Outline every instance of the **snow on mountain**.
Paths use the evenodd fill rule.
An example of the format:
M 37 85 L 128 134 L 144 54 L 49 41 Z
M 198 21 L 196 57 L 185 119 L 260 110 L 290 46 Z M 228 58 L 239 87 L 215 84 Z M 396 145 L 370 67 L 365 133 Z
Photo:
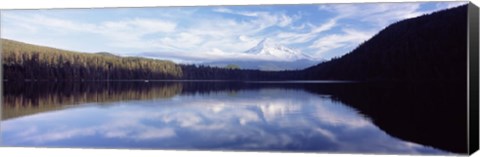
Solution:
M 265 38 L 254 47 L 244 52 L 250 54 L 260 55 L 263 57 L 272 57 L 272 59 L 277 59 L 291 61 L 299 60 L 304 59 L 310 59 L 310 57 L 304 54 L 299 51 L 292 49 L 280 44 L 276 43 L 271 39 L 267 38 Z
M 257 59 L 247 60 L 237 60 L 233 59 L 227 60 L 216 61 L 204 63 L 204 65 L 219 67 L 224 67 L 230 64 L 238 65 L 241 69 L 255 69 L 267 71 L 293 70 L 300 70 L 318 64 L 324 60 L 313 60 L 308 56 L 304 54 L 299 51 L 292 49 L 280 44 L 276 43 L 271 39 L 265 38 L 254 47 L 244 52 L 245 53 L 259 57 Z

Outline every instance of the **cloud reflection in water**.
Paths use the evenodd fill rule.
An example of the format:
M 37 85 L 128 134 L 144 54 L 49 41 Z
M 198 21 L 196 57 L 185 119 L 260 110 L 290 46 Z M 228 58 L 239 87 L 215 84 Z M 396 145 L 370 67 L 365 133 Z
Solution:
M 333 100 L 329 97 L 316 95 L 300 90 L 272 89 L 244 90 L 233 94 L 226 92 L 221 92 L 199 95 L 179 95 L 170 99 L 160 99 L 114 102 L 108 107 L 93 104 L 80 107 L 22 117 L 2 122 L 3 145 L 16 146 L 92 147 L 109 148 L 136 148 L 193 149 L 251 150 L 311 151 L 324 152 L 404 153 L 446 153 L 439 150 L 400 140 L 389 136 L 352 108 Z

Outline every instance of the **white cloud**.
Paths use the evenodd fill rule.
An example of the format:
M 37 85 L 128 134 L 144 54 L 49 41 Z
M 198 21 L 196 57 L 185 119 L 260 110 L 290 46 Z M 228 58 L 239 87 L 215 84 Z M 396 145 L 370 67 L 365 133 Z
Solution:
M 2 17 L 7 19 L 6 20 L 10 23 L 22 25 L 23 24 L 30 24 L 31 27 L 36 26 L 42 26 L 50 29 L 62 31 L 76 31 L 90 33 L 96 33 L 105 35 L 110 36 L 115 36 L 114 32 L 115 33 L 122 33 L 127 32 L 131 34 L 145 35 L 145 34 L 161 32 L 171 32 L 175 30 L 176 25 L 174 22 L 159 20 L 137 18 L 133 19 L 128 19 L 120 21 L 107 21 L 96 24 L 94 23 L 88 23 L 76 22 L 71 20 L 49 17 L 41 15 L 35 15 L 23 17 L 18 15 L 5 13 Z
M 163 128 L 161 129 L 150 129 L 146 131 L 142 132 L 141 133 L 137 135 L 136 139 L 141 140 L 149 140 L 163 138 L 168 138 L 176 135 L 175 131 L 173 129 L 169 128 Z
M 296 43 L 303 43 L 308 42 L 317 37 L 318 37 L 319 33 L 321 33 L 329 30 L 333 28 L 337 25 L 337 19 L 331 19 L 326 22 L 317 26 L 316 26 L 309 24 L 311 28 L 310 32 L 306 33 L 301 33 L 283 32 L 279 33 L 275 36 L 283 43 L 293 44 Z
M 217 9 L 213 9 L 213 11 L 221 13 L 226 13 L 231 14 L 240 15 L 248 17 L 255 17 L 256 19 L 251 21 L 256 24 L 260 24 L 258 25 L 263 27 L 260 28 L 266 28 L 268 27 L 278 25 L 276 26 L 284 27 L 289 25 L 295 20 L 301 17 L 297 16 L 293 17 L 289 16 L 284 13 L 280 13 L 261 11 L 235 11 L 230 9 L 224 8 L 215 8 Z
M 244 35 L 240 35 L 239 38 L 239 40 L 243 42 L 250 41 L 251 40 L 248 36 Z
M 342 33 L 336 34 L 332 34 L 324 36 L 313 42 L 314 43 L 308 47 L 310 48 L 318 50 L 317 51 L 315 55 L 321 56 L 325 53 L 333 50 L 339 48 L 344 47 L 353 48 L 359 44 L 360 43 L 367 40 L 368 39 L 372 36 L 373 36 L 374 32 L 360 31 L 352 29 L 343 29 Z
M 279 20 L 277 21 L 279 21 L 278 25 L 282 27 L 284 27 L 290 25 L 293 20 L 292 18 L 284 14 L 282 14 L 279 16 Z
M 293 18 L 284 14 L 285 13 L 276 13 L 261 11 L 236 11 L 226 8 L 216 8 L 212 10 L 220 13 L 225 13 L 239 15 L 250 17 L 257 17 L 259 21 L 263 21 L 264 27 L 267 27 L 275 25 L 282 27 L 288 26 L 295 19 L 296 19 L 300 18 L 296 16 Z
M 84 128 L 80 129 L 76 129 L 66 130 L 61 130 L 63 131 L 57 130 L 53 131 L 39 135 L 38 134 L 25 137 L 26 139 L 38 144 L 55 141 L 65 140 L 68 139 L 83 136 L 90 136 L 95 134 L 95 130 L 91 128 Z
M 323 32 L 329 30 L 335 26 L 336 26 L 337 22 L 336 23 L 337 19 L 333 18 L 335 19 L 331 19 L 327 21 L 327 22 L 322 25 L 319 26 L 315 28 L 313 28 L 312 33 L 318 33 Z
M 225 13 L 232 13 L 234 12 L 230 9 L 222 7 L 217 8 L 213 9 L 214 12 Z
M 137 31 L 141 34 L 145 34 L 161 32 L 172 32 L 175 30 L 176 24 L 172 22 L 160 20 L 146 19 L 137 18 L 137 19 L 126 20 L 124 21 L 107 22 L 100 24 L 100 28 L 101 28 L 100 32 L 104 32 L 106 30 L 123 31 L 127 31 L 132 30 Z
M 463 1 L 465 2 L 455 2 L 441 3 L 437 3 L 436 8 L 435 10 L 439 10 L 444 9 L 452 8 L 462 5 L 468 4 L 468 1 Z
M 133 47 L 137 48 L 152 47 L 151 42 L 142 39 L 144 36 L 158 33 L 162 34 L 175 32 L 176 23 L 169 21 L 154 19 L 137 18 L 112 21 L 105 21 L 97 23 L 90 23 L 75 21 L 74 20 L 57 18 L 34 14 L 21 16 L 11 13 L 2 14 L 3 20 L 13 27 L 3 27 L 8 37 L 9 36 L 15 36 L 16 33 L 22 34 L 21 30 L 19 30 L 14 26 L 19 26 L 25 28 L 25 26 L 31 26 L 26 28 L 45 38 L 40 40 L 48 40 L 49 38 L 44 32 L 40 32 L 40 30 L 44 30 L 48 31 L 52 38 L 60 36 L 67 39 L 76 34 L 83 34 L 84 36 L 95 35 L 101 38 L 108 40 L 108 43 L 100 43 L 103 45 L 108 45 L 116 47 Z M 64 45 L 49 45 L 55 47 L 62 46 Z M 42 43 L 41 41 L 36 43 Z M 100 49 L 99 51 L 105 51 Z
M 421 15 L 426 12 L 419 11 L 420 5 L 423 3 L 373 3 L 369 4 L 351 4 L 321 5 L 318 9 L 335 13 L 337 18 L 342 19 L 359 20 L 365 22 L 369 22 L 374 24 L 378 27 L 384 27 L 388 24 L 402 19 L 409 18 Z

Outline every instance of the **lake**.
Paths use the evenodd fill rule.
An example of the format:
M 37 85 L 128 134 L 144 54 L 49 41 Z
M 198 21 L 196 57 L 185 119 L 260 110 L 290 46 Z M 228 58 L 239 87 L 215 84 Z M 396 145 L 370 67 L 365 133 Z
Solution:
M 454 83 L 426 83 L 416 84 L 339 82 L 335 81 L 247 82 L 210 81 L 120 81 L 116 82 L 26 82 L 22 83 L 4 82 L 1 129 L 1 146 L 8 146 L 107 148 L 206 150 L 309 152 L 405 154 L 442 154 L 461 153 L 466 151 L 466 86 Z

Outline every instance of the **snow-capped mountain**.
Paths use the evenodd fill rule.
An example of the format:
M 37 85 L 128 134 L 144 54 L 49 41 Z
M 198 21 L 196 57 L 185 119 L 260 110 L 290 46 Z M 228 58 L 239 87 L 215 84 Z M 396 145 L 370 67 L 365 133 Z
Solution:
M 203 64 L 218 67 L 225 67 L 226 65 L 233 64 L 238 66 L 242 69 L 255 69 L 269 71 L 292 70 L 298 70 L 306 68 L 318 64 L 324 60 L 313 60 L 308 56 L 304 54 L 299 51 L 295 50 L 274 42 L 272 39 L 266 38 L 254 47 L 244 52 L 250 54 L 258 56 L 258 60 L 230 60 L 216 61 Z
M 272 57 L 272 59 L 277 59 L 281 60 L 292 61 L 304 59 L 308 59 L 311 58 L 304 54 L 299 51 L 292 49 L 280 44 L 276 43 L 271 39 L 267 38 L 265 38 L 254 47 L 244 52 L 246 53 L 260 55 L 263 57 Z

